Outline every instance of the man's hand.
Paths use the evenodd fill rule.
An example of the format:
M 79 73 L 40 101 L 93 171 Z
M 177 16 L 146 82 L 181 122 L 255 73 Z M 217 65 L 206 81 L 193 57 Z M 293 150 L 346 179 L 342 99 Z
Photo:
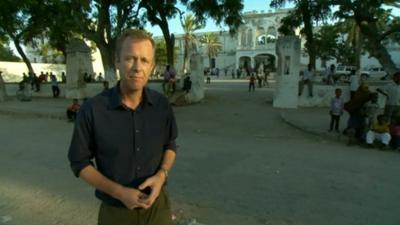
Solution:
M 143 208 L 150 208 L 159 195 L 161 189 L 166 179 L 166 174 L 161 171 L 158 172 L 158 173 L 151 177 L 147 179 L 139 186 L 139 190 L 143 191 L 144 189 L 149 188 L 151 189 L 150 195 L 146 197 L 140 199 L 140 202 L 146 206 Z
M 117 195 L 119 200 L 129 209 L 140 208 L 148 208 L 147 204 L 143 203 L 144 202 L 140 200 L 143 199 L 147 199 L 148 197 L 146 194 L 136 189 L 126 187 L 122 187 L 122 185 L 119 190 Z

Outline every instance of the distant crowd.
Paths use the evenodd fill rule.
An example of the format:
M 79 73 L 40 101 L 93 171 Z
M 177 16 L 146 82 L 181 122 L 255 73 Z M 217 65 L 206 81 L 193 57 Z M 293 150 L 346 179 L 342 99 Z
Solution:
M 38 76 L 34 73 L 29 72 L 28 74 L 24 73 L 22 79 L 19 83 L 19 90 L 22 91 L 28 89 L 29 84 L 30 85 L 30 89 L 36 92 L 40 92 L 42 82 L 43 83 L 50 82 L 52 87 L 53 96 L 54 98 L 58 98 L 60 93 L 60 89 L 59 89 L 57 76 L 51 72 L 41 72 L 39 76 Z M 64 83 L 66 82 L 66 77 L 65 72 L 61 72 L 61 82 Z

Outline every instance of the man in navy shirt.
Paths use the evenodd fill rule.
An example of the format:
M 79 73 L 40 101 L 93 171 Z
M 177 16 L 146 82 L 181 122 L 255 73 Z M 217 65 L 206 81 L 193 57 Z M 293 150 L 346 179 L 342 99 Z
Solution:
M 145 87 L 154 65 L 154 59 L 155 45 L 153 39 L 143 31 L 137 30 L 126 30 L 118 40 L 116 47 L 116 67 L 119 71 L 120 80 L 116 86 L 88 100 L 81 108 L 77 118 L 68 156 L 74 174 L 96 188 L 96 195 L 102 202 L 99 213 L 98 225 L 150 224 L 165 225 L 172 224 L 169 202 L 164 185 L 175 160 L 176 148 L 177 127 L 173 111 L 167 99 L 162 95 Z

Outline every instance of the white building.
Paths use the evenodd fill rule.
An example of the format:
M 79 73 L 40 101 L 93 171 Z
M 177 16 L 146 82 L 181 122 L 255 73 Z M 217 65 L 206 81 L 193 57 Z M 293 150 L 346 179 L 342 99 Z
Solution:
M 222 46 L 222 50 L 212 62 L 217 67 L 223 71 L 226 68 L 230 69 L 244 67 L 257 68 L 262 62 L 266 66 L 276 67 L 277 61 L 275 42 L 278 37 L 278 29 L 281 25 L 281 19 L 287 15 L 290 9 L 282 9 L 274 11 L 270 10 L 267 12 L 262 11 L 258 12 L 257 11 L 245 12 L 243 16 L 244 24 L 238 28 L 238 33 L 231 37 L 228 31 L 215 31 L 218 35 Z M 183 34 L 175 34 L 175 47 L 178 49 L 175 58 L 175 69 L 182 72 L 183 63 L 184 45 Z M 387 46 L 389 53 L 396 64 L 400 66 L 400 45 L 391 43 Z M 361 57 L 361 66 L 365 68 L 376 66 L 381 64 L 367 53 Z M 209 68 L 209 61 L 205 47 L 199 44 L 198 50 L 203 56 L 204 66 Z M 305 68 L 308 63 L 308 56 L 304 50 L 304 38 L 302 38 L 302 46 L 301 63 Z M 321 60 L 317 59 L 316 66 L 318 70 L 322 70 Z M 205 33 L 196 33 L 198 39 Z M 326 64 L 337 64 L 336 61 L 330 61 Z M 163 37 L 155 37 L 156 40 L 163 40 Z M 295 33 L 299 36 L 299 28 Z

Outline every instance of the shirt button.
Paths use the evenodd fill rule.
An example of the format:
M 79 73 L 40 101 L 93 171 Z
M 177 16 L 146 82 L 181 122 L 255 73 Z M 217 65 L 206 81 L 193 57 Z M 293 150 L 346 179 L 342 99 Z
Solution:
M 137 147 L 136 150 L 137 152 L 140 151 L 140 147 Z
M 139 167 L 137 167 L 137 171 L 140 171 L 141 168 Z
M 139 130 L 135 130 L 136 133 L 139 133 L 141 131 Z

